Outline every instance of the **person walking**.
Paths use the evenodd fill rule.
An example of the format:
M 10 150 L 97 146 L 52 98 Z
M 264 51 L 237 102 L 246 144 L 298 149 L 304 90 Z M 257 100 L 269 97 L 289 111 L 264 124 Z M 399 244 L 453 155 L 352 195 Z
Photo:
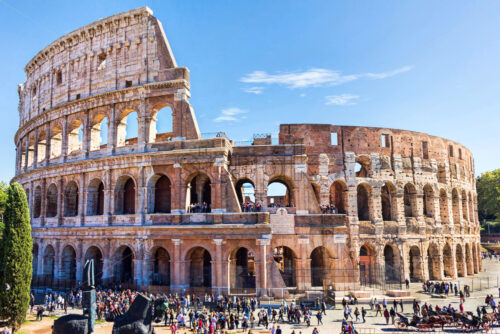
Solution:
M 318 311 L 318 313 L 316 315 L 318 323 L 319 326 L 320 324 L 323 325 L 322 320 L 322 315 L 321 311 Z
M 365 319 L 367 311 L 363 308 L 365 307 L 362 307 L 361 310 L 361 314 L 363 321 L 363 323 L 366 323 L 366 319 Z
M 359 317 L 360 313 L 358 307 L 356 307 L 354 313 L 355 317 L 355 321 L 358 322 L 359 322 Z
M 389 319 L 390 315 L 388 310 L 386 309 L 388 308 L 385 308 L 383 313 L 383 317 L 384 316 L 386 320 L 386 324 L 389 324 Z
M 392 324 L 394 324 L 396 312 L 393 307 L 392 309 L 391 307 L 390 313 L 389 311 L 390 315 L 390 316 L 392 320 Z

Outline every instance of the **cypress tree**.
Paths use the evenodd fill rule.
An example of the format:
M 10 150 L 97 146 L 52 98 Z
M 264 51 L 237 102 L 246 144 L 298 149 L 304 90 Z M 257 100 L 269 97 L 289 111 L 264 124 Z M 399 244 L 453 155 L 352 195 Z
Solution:
M 10 327 L 17 331 L 25 320 L 29 304 L 29 298 L 32 273 L 32 249 L 33 245 L 31 233 L 29 210 L 26 195 L 22 187 L 17 183 L 13 183 L 8 189 L 8 195 L 4 217 L 4 229 L 1 244 L 0 257 L 0 318 L 7 320 Z

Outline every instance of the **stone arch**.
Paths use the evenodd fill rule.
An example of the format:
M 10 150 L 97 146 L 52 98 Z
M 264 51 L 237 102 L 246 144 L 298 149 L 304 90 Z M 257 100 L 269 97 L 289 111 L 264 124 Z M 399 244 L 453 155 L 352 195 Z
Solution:
M 159 103 L 153 107 L 151 117 L 149 124 L 149 143 L 155 142 L 159 142 L 170 141 L 174 137 L 173 130 L 173 110 L 169 104 L 165 103 Z
M 453 221 L 455 225 L 460 225 L 461 220 L 460 215 L 460 211 L 459 213 L 460 207 L 460 201 L 458 192 L 456 188 L 453 188 L 452 191 L 452 207 L 453 217 Z
M 404 187 L 404 211 L 405 217 L 417 217 L 418 213 L 417 206 L 417 194 L 416 189 L 414 185 L 410 183 L 407 183 Z
M 439 280 L 440 278 L 440 255 L 438 246 L 434 243 L 430 243 L 427 250 L 427 261 L 429 277 L 430 280 Z
M 270 179 L 267 185 L 267 205 L 270 206 L 291 207 L 295 207 L 295 200 L 293 194 L 294 185 L 292 180 L 288 177 L 283 175 L 277 175 L 270 178 Z M 282 184 L 281 188 L 286 188 L 284 195 L 283 190 L 276 186 L 271 186 L 274 184 Z M 272 193 L 279 190 L 279 194 L 275 195 Z M 276 187 L 276 190 L 272 189 Z
M 473 275 L 473 268 L 472 255 L 471 248 L 468 242 L 465 245 L 465 253 L 466 265 L 467 275 Z
M 38 164 L 42 163 L 45 159 L 46 157 L 47 139 L 47 135 L 45 131 L 41 130 L 38 135 L 36 146 L 37 145 L 36 149 L 37 151 L 37 162 Z
M 374 247 L 368 243 L 364 243 L 359 250 L 359 263 L 360 283 L 363 285 L 373 284 L 376 280 L 376 252 Z
M 197 172 L 188 178 L 186 196 L 187 211 L 192 212 L 211 212 L 212 192 L 211 186 L 212 184 L 210 177 L 206 173 Z
M 382 217 L 384 221 L 397 221 L 398 217 L 397 202 L 397 191 L 394 185 L 389 182 L 385 182 L 381 189 L 381 201 Z
M 134 260 L 135 258 L 134 253 L 131 247 L 124 245 L 117 248 L 113 256 L 114 269 L 114 283 L 132 283 L 134 279 Z
M 59 157 L 62 153 L 62 127 L 60 124 L 56 124 L 52 127 L 51 131 L 50 142 L 50 159 Z
M 274 248 L 273 252 L 274 262 L 278 269 L 280 273 L 284 283 L 286 287 L 296 287 L 297 285 L 296 270 L 297 272 L 297 257 L 294 251 L 290 248 L 286 246 L 279 246 Z
M 46 245 L 44 249 L 43 258 L 43 262 L 42 273 L 44 277 L 49 278 L 53 278 L 55 273 L 54 271 L 55 265 L 55 253 L 54 249 L 52 245 Z
M 373 199 L 372 193 L 373 194 L 372 188 L 369 184 L 365 183 L 360 183 L 357 188 L 357 201 L 358 221 L 368 221 L 372 219 L 373 215 L 373 204 L 372 197 Z
M 151 279 L 152 285 L 169 286 L 171 281 L 170 267 L 171 263 L 171 259 L 170 255 L 164 247 L 158 246 L 152 249 L 151 266 L 152 267 L 149 271 L 152 275 Z
M 440 207 L 440 216 L 441 222 L 445 224 L 449 224 L 450 222 L 449 218 L 448 201 L 448 197 L 446 190 L 442 189 L 440 189 L 439 205 Z
M 461 196 L 462 202 L 462 218 L 466 221 L 468 221 L 468 204 L 467 195 L 465 191 L 466 190 L 462 190 Z
M 149 179 L 148 184 L 148 212 L 153 213 L 170 213 L 171 211 L 172 184 L 168 176 L 164 174 L 155 174 Z
M 328 285 L 332 282 L 334 265 L 334 260 L 333 253 L 327 248 L 323 246 L 319 246 L 314 249 L 311 253 L 310 257 L 311 261 L 311 283 L 313 287 L 323 287 Z
M 138 120 L 138 113 L 135 109 L 129 108 L 124 108 L 119 115 L 117 124 L 116 129 L 117 147 L 121 147 L 129 145 L 137 144 L 139 123 Z M 135 114 L 136 118 L 136 122 L 132 122 L 132 118 Z
M 34 135 L 30 135 L 27 144 L 28 156 L 27 163 L 27 167 L 29 167 L 33 166 L 34 160 L 35 144 L 36 146 Z
M 96 284 L 98 285 L 102 284 L 103 268 L 103 253 L 101 249 L 97 246 L 93 245 L 86 249 L 84 259 L 84 263 L 89 260 L 94 260 L 94 275 Z
M 455 259 L 456 266 L 457 270 L 457 273 L 458 277 L 465 277 L 466 273 L 465 274 L 464 259 L 463 249 L 461 245 L 462 244 L 456 244 Z
M 67 145 L 67 149 L 68 155 L 71 154 L 76 153 L 82 150 L 83 128 L 83 122 L 79 119 L 75 119 L 68 124 Z
M 398 248 L 394 245 L 389 243 L 384 247 L 383 253 L 384 257 L 384 262 L 385 278 L 386 282 L 401 282 L 401 274 L 400 270 L 401 266 L 399 252 Z
M 107 114 L 100 112 L 94 115 L 91 125 L 90 130 L 90 151 L 95 151 L 106 148 L 108 143 L 108 127 L 109 127 Z
M 426 184 L 423 188 L 423 213 L 425 217 L 434 218 L 435 218 L 435 213 L 434 202 L 435 200 L 433 187 L 428 184 Z
M 371 177 L 371 161 L 370 157 L 366 156 L 361 156 L 356 158 L 355 169 L 355 176 L 358 177 Z
M 189 287 L 199 287 L 210 288 L 212 285 L 212 269 L 211 265 L 212 257 L 210 253 L 207 249 L 203 247 L 198 246 L 190 249 L 187 253 L 185 258 L 189 264 L 187 267 L 187 277 L 189 277 Z
M 64 217 L 73 217 L 78 215 L 79 193 L 78 185 L 75 181 L 71 181 L 66 184 L 64 192 Z
M 454 276 L 454 271 L 452 257 L 452 249 L 449 243 L 445 243 L 444 247 L 443 248 L 443 262 L 444 276 L 446 277 L 453 278 Z
M 346 184 L 341 180 L 337 180 L 330 186 L 329 199 L 330 205 L 333 205 L 337 209 L 337 213 L 342 214 L 347 214 L 348 202 L 348 188 Z
M 123 175 L 118 178 L 115 187 L 115 214 L 135 214 L 136 186 L 135 180 L 131 176 L 127 175 Z
M 39 218 L 41 214 L 42 193 L 40 186 L 36 186 L 34 191 L 33 206 L 33 217 L 35 218 Z
M 87 216 L 104 215 L 104 198 L 105 200 L 104 185 L 100 179 L 96 178 L 90 181 L 87 190 Z
M 232 289 L 256 289 L 256 254 L 252 251 L 245 247 L 237 247 L 231 252 L 229 257 L 230 275 L 229 281 Z
M 51 183 L 48 188 L 47 192 L 46 205 L 46 216 L 49 217 L 56 217 L 58 213 L 58 191 L 57 186 L 53 183 Z
M 235 187 L 238 199 L 240 205 L 247 202 L 254 203 L 256 202 L 255 193 L 255 183 L 251 180 L 248 178 L 241 178 L 235 183 Z
M 422 256 L 420 249 L 418 246 L 415 245 L 410 247 L 409 256 L 409 272 L 410 270 L 409 277 L 410 281 L 414 282 L 417 281 L 424 281 L 423 269 Z
M 61 261 L 60 278 L 64 280 L 76 280 L 76 252 L 72 245 L 66 245 L 63 249 L 61 256 Z

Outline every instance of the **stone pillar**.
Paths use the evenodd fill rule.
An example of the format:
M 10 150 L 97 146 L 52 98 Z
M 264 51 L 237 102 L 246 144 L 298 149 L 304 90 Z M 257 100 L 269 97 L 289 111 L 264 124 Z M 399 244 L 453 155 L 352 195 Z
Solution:
M 171 201 L 171 214 L 181 214 L 185 213 L 185 209 L 186 187 L 183 182 L 182 177 L 182 164 L 176 163 L 173 165 L 175 173 L 175 180 L 172 185 L 173 185 Z
M 89 109 L 85 110 L 85 118 L 83 123 L 82 144 L 82 150 L 85 157 L 86 158 L 88 158 L 90 150 L 91 131 L 91 127 L 89 119 Z
M 84 258 L 83 249 L 83 245 L 82 240 L 79 240 L 77 253 L 76 256 L 76 279 L 77 281 L 81 281 L 82 279 L 83 267 L 85 259 Z
M 257 295 L 262 296 L 267 296 L 268 294 L 267 287 L 268 289 L 268 275 L 267 264 L 268 250 L 270 243 L 271 239 L 257 239 L 257 244 L 261 246 L 260 248 L 259 261 L 256 261 L 258 265 L 257 280 L 256 285 L 257 291 Z
M 298 241 L 299 251 L 297 255 L 296 264 L 296 275 L 297 287 L 298 291 L 303 291 L 311 289 L 311 273 L 310 266 L 311 260 L 307 251 L 309 243 L 309 239 L 306 237 L 299 237 Z
M 107 216 L 108 224 L 109 225 L 111 225 L 111 222 L 112 216 L 114 212 L 114 194 L 111 182 L 112 182 L 112 171 L 110 168 L 105 175 L 104 203 L 103 213 Z
M 454 280 L 458 278 L 458 275 L 456 261 L 456 250 L 455 245 L 451 245 L 451 258 L 450 260 L 452 264 L 452 279 L 454 279 Z
M 212 240 L 216 246 L 215 261 L 212 261 L 212 264 L 215 268 L 215 279 L 212 285 L 213 289 L 216 289 L 217 294 L 223 293 L 227 293 L 227 289 L 229 288 L 227 276 L 224 281 L 223 269 L 222 246 L 225 240 L 218 238 Z
M 143 261 L 142 266 L 142 285 L 144 286 L 148 286 L 152 284 L 151 280 L 152 274 L 152 270 L 154 262 L 155 261 L 149 258 L 145 258 Z
M 138 128 L 138 129 L 137 151 L 141 152 L 145 151 L 147 139 L 147 135 L 149 132 L 146 128 L 147 123 L 146 110 L 146 98 L 143 98 L 141 102 L 140 110 L 138 110 L 137 116 Z
M 110 113 L 110 117 L 108 121 L 108 130 L 107 147 L 108 155 L 114 155 L 116 148 L 117 140 L 117 136 L 116 125 L 115 104 L 112 104 L 111 107 Z
M 110 283 L 112 280 L 112 274 L 111 261 L 109 257 L 111 257 L 111 255 L 109 255 L 103 259 L 102 278 L 103 283 L 106 284 Z
M 145 209 L 147 208 L 147 204 L 146 202 L 147 196 L 146 194 L 147 190 L 144 178 L 145 178 L 144 173 L 144 167 L 140 167 L 139 170 L 138 185 L 137 190 L 138 196 L 136 196 L 136 208 L 138 208 L 138 212 L 137 212 L 140 216 L 141 221 L 139 222 L 142 226 L 145 222 Z
M 181 272 L 181 249 L 182 239 L 171 239 L 174 246 L 173 256 L 171 258 L 171 262 L 173 265 L 173 269 L 171 272 L 171 286 L 173 291 L 180 291 L 183 286 L 183 276 Z
M 43 244 L 41 241 L 39 244 L 38 258 L 37 263 L 37 275 L 38 277 L 42 277 L 43 273 L 43 255 L 44 249 Z
M 62 176 L 59 176 L 58 181 L 58 190 L 57 207 L 57 211 L 58 223 L 60 226 L 63 222 L 64 212 L 63 204 L 64 200 L 64 194 L 63 181 Z
M 47 189 L 46 184 L 46 180 L 44 177 L 41 181 L 41 201 L 40 206 L 41 204 L 40 213 L 40 226 L 44 226 L 45 225 L 46 209 L 46 193 Z
M 80 174 L 80 182 L 78 204 L 78 214 L 80 218 L 80 226 L 84 225 L 84 221 L 86 213 L 86 196 L 87 192 L 85 190 L 85 174 L 84 172 Z
M 66 162 L 68 153 L 68 131 L 67 116 L 65 116 L 63 121 L 62 132 L 62 146 L 61 150 L 62 150 L 61 154 L 63 157 L 63 161 Z
M 51 132 L 50 123 L 47 123 L 46 128 L 46 144 L 45 159 L 45 163 L 44 161 L 45 166 L 48 166 L 49 164 L 51 153 Z
M 35 132 L 34 137 L 34 148 L 33 161 L 33 165 L 32 165 L 35 170 L 37 168 L 38 160 L 38 132 Z
M 136 259 L 135 258 L 133 259 L 134 273 L 135 278 L 134 280 L 136 285 L 141 286 L 143 285 L 143 272 L 142 274 L 143 260 L 141 259 Z

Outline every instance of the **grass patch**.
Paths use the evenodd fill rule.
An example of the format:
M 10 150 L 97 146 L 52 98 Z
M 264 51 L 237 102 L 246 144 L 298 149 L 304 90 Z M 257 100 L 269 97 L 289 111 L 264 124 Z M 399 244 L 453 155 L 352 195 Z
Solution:
M 106 322 L 106 320 L 102 319 L 97 319 L 96 321 L 95 319 L 95 324 L 102 324 Z

